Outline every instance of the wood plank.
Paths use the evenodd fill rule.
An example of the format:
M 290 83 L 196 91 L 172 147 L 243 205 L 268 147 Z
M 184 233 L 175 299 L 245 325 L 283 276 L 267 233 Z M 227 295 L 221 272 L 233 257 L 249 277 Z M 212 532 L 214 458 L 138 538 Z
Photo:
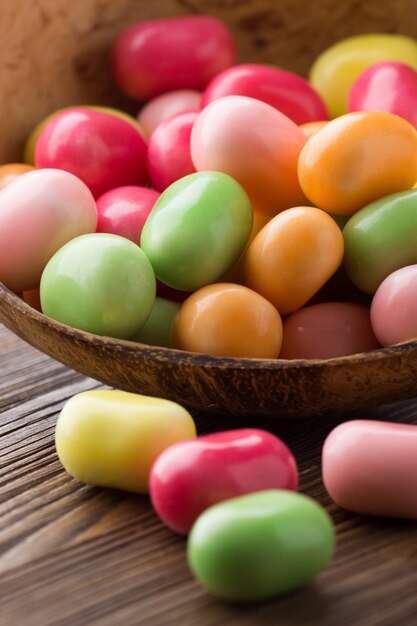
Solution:
M 300 489 L 327 507 L 337 527 L 338 547 L 334 562 L 310 586 L 280 599 L 251 607 L 238 607 L 220 601 L 204 591 L 191 577 L 186 562 L 185 541 L 165 528 L 152 511 L 148 498 L 82 485 L 67 475 L 60 465 L 54 449 L 54 425 L 61 407 L 70 396 L 82 390 L 98 387 L 98 383 L 73 372 L 26 345 L 0 327 L 0 590 L 0 624 L 11 626 L 134 625 L 212 626 L 219 624 L 321 625 L 410 626 L 417 622 L 417 532 L 416 523 L 359 516 L 344 512 L 331 502 L 324 489 L 320 474 L 320 452 L 325 435 L 338 423 L 358 416 L 417 423 L 417 399 L 370 411 L 365 415 L 352 414 L 325 419 L 304 419 L 278 422 L 256 418 L 241 420 L 201 414 L 195 416 L 199 433 L 244 426 L 264 427 L 281 436 L 294 452 L 300 467 Z

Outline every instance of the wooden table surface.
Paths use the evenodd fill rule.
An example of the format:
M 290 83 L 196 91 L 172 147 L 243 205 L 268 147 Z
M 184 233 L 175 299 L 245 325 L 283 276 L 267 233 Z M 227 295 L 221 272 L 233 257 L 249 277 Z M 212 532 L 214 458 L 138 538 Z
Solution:
M 210 415 L 196 415 L 199 433 L 250 425 L 269 429 L 282 437 L 292 449 L 299 463 L 301 491 L 315 498 L 328 509 L 337 527 L 338 547 L 333 563 L 309 586 L 286 597 L 255 606 L 239 607 L 222 602 L 204 591 L 191 577 L 185 560 L 185 541 L 165 528 L 152 511 L 148 498 L 83 485 L 71 478 L 61 467 L 54 450 L 54 424 L 63 403 L 76 392 L 101 386 L 97 382 L 79 375 L 28 346 L 0 326 L 0 626 L 80 626 L 95 624 L 102 626 L 157 625 L 195 626 L 236 625 L 404 626 L 417 624 L 417 524 L 410 522 L 363 517 L 344 512 L 331 503 L 322 485 L 320 473 L 320 451 L 325 436 L 337 423 L 353 417 L 388 419 L 417 424 L 417 399 L 377 409 L 364 415 L 352 414 L 329 419 L 301 419 L 281 423 L 254 418 L 243 422 Z

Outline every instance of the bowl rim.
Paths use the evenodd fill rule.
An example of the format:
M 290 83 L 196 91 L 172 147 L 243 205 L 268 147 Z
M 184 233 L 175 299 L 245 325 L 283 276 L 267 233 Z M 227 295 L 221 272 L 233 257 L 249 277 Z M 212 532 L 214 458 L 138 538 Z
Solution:
M 93 333 L 75 328 L 54 320 L 29 305 L 20 296 L 13 292 L 0 282 L 0 309 L 2 303 L 38 324 L 48 327 L 55 332 L 91 345 L 108 349 L 122 350 L 126 352 L 141 354 L 145 358 L 169 364 L 186 364 L 190 366 L 202 366 L 208 369 L 214 368 L 256 370 L 290 370 L 304 369 L 308 366 L 313 369 L 321 368 L 325 366 L 334 367 L 343 366 L 347 364 L 362 364 L 384 360 L 389 357 L 397 357 L 417 350 L 417 339 L 403 342 L 387 347 L 383 347 L 355 354 L 327 359 L 262 359 L 235 357 L 222 357 L 145 344 L 129 340 L 97 335 Z M 13 331 L 12 324 L 8 327 Z

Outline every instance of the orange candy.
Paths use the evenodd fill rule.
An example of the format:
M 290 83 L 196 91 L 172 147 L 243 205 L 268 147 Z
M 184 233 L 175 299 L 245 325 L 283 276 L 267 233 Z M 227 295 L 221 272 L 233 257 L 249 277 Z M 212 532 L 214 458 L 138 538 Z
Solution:
M 417 132 L 410 123 L 396 115 L 384 112 L 356 112 L 342 116 L 329 122 L 308 140 L 301 152 L 298 165 L 298 172 L 300 184 L 305 194 L 315 205 L 328 212 L 340 215 L 351 215 L 366 205 L 379 198 L 400 191 L 410 189 L 416 181 L 417 163 Z
M 296 207 L 282 212 L 267 223 L 254 239 L 246 252 L 244 260 L 245 281 L 248 286 L 263 296 L 273 304 L 282 315 L 292 313 L 302 307 L 327 281 L 335 272 L 342 261 L 344 249 L 343 236 L 335 221 L 325 212 L 314 207 Z
M 282 324 L 280 315 L 273 305 L 264 298 L 246 287 L 230 283 L 218 283 L 203 287 L 188 297 L 182 305 L 173 323 L 172 340 L 173 347 L 189 351 L 217 356 L 249 358 L 274 358 L 278 357 L 282 341 Z
M 321 121 L 316 121 L 308 122 L 299 125 L 300 130 L 309 138 L 316 133 L 328 123 L 328 121 L 320 120 Z
M 26 173 L 35 169 L 33 166 L 27 164 L 19 163 L 9 163 L 11 164 L 0 165 L 0 191 L 22 174 Z

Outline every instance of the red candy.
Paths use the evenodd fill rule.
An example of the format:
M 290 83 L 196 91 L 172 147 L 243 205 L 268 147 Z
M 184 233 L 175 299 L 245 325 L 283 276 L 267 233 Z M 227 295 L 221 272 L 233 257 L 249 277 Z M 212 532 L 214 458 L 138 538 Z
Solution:
M 203 107 L 213 101 L 225 96 L 234 95 L 248 96 L 267 103 L 285 114 L 297 124 L 320 120 L 328 120 L 328 114 L 325 104 L 319 95 L 309 84 L 305 79 L 293 73 L 277 68 L 255 64 L 241 64 L 225 70 L 216 76 L 209 84 L 203 94 L 202 105 Z
M 144 21 L 126 28 L 115 41 L 112 50 L 112 62 L 114 76 L 121 90 L 127 95 L 138 100 L 147 100 L 159 94 L 176 89 L 203 89 L 216 74 L 233 64 L 236 58 L 235 47 L 231 34 L 223 22 L 213 17 L 200 15 Z
M 297 490 L 298 482 L 297 466 L 293 456 L 285 444 L 277 437 L 265 431 L 256 429 L 242 429 L 212 434 L 176 444 L 165 450 L 156 460 L 151 470 L 150 479 L 150 494 L 153 506 L 160 517 L 168 526 L 177 532 L 187 534 L 198 516 L 211 505 L 233 497 L 253 492 L 270 489 Z
M 71 108 L 55 115 L 47 124 L 39 136 L 35 150 L 35 165 L 40 168 L 56 168 L 68 171 L 80 178 L 89 188 L 96 198 L 110 189 L 126 185 L 140 185 L 147 182 L 146 158 L 147 146 L 137 126 L 115 115 L 91 109 Z
M 135 243 L 139 244 L 141 232 L 146 221 L 152 209 L 160 194 L 156 191 L 149 188 L 137 186 L 125 186 L 110 190 L 97 199 L 97 207 L 98 217 L 97 232 L 115 234 L 129 239 Z
M 155 188 L 161 191 L 180 178 L 196 171 L 191 158 L 190 140 L 192 128 L 198 116 L 198 112 L 187 112 L 170 117 L 156 128 L 151 137 L 148 152 L 148 171 L 152 183 Z

